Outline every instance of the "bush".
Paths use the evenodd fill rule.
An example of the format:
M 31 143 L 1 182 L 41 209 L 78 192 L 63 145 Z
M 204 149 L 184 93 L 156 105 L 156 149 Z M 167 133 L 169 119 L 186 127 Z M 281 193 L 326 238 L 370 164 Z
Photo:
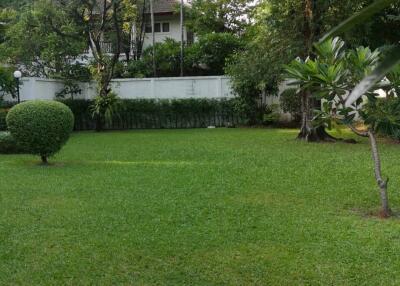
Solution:
M 27 153 L 41 156 L 43 163 L 47 163 L 47 158 L 57 153 L 68 140 L 74 124 L 74 116 L 70 109 L 65 105 L 59 102 L 53 101 L 44 101 L 38 100 L 21 103 L 15 106 L 10 110 L 7 116 L 7 125 L 11 133 L 20 145 Z
M 3 131 L 7 130 L 6 119 L 7 114 L 7 110 L 3 109 L 0 109 L 0 131 Z
M 213 33 L 201 36 L 199 42 L 185 46 L 184 57 L 184 74 L 187 76 L 223 75 L 225 66 L 228 58 L 241 49 L 242 44 L 238 37 L 227 33 Z M 157 77 L 175 77 L 180 76 L 181 66 L 181 43 L 172 39 L 167 39 L 162 43 L 156 43 L 155 46 L 156 55 L 155 59 L 157 72 Z M 153 47 L 148 47 L 143 51 L 142 56 L 139 60 L 129 62 L 126 69 L 126 73 L 122 72 L 116 73 L 115 76 L 120 77 L 120 76 L 142 78 L 153 76 Z
M 240 39 L 236 36 L 229 33 L 211 33 L 203 35 L 199 38 L 199 41 L 192 46 L 192 49 L 195 49 L 197 54 L 196 60 L 198 61 L 198 64 L 206 66 L 207 75 L 225 75 L 225 67 L 228 60 L 231 56 L 237 52 L 242 49 L 243 45 Z
M 270 126 L 278 123 L 280 119 L 280 110 L 279 105 L 275 104 L 270 105 L 266 106 L 264 115 L 263 116 L 263 124 L 267 126 Z
M 18 144 L 14 137 L 9 133 L 11 132 L 0 132 L 0 154 L 16 154 L 23 153 L 22 149 Z
M 296 89 L 287 89 L 281 94 L 280 99 L 280 104 L 283 112 L 288 113 L 290 113 L 292 117 L 294 122 L 300 122 L 301 120 L 301 97 L 297 95 L 297 93 Z
M 397 96 L 392 98 L 378 99 L 371 98 L 368 102 L 360 112 L 360 114 L 365 123 L 370 125 L 374 130 L 382 135 L 389 137 L 395 140 L 400 141 L 400 100 Z
M 235 112 L 234 99 L 175 99 L 171 100 L 143 99 L 121 99 L 111 114 L 104 127 L 109 130 L 134 129 L 149 129 L 153 128 L 160 129 L 166 128 L 170 129 L 179 128 L 203 128 L 211 125 L 219 127 L 235 125 L 241 123 L 241 117 Z M 62 102 L 69 106 L 75 117 L 75 130 L 93 130 L 95 127 L 95 121 L 93 118 L 93 101 L 79 100 L 64 100 Z

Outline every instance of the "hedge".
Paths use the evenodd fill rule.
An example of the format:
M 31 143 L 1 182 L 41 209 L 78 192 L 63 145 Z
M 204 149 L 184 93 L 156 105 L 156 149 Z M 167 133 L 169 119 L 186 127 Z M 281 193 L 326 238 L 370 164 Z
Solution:
M 10 133 L 11 132 L 0 132 L 0 154 L 17 154 L 24 153 L 22 148 L 20 147 L 15 139 Z
M 7 130 L 6 119 L 7 114 L 8 110 L 6 109 L 0 109 L 0 131 L 4 131 Z
M 181 99 L 167 100 L 145 99 L 123 99 L 120 104 L 112 119 L 106 123 L 105 129 L 110 130 L 139 129 L 165 129 L 188 128 L 204 128 L 209 126 L 224 127 L 236 125 L 241 122 L 241 119 L 235 111 L 234 100 L 230 99 L 225 99 L 221 100 L 215 99 Z M 93 101 L 81 100 L 62 100 L 72 111 L 75 117 L 75 130 L 79 131 L 88 130 L 93 130 L 95 127 L 95 121 L 93 120 L 90 107 Z

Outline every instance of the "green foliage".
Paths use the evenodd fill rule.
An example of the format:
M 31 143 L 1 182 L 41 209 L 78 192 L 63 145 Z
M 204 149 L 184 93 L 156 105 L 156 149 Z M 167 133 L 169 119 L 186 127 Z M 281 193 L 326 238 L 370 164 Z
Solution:
M 9 68 L 7 68 L 0 66 L 0 103 L 3 99 L 4 95 L 10 95 L 14 97 L 15 97 L 16 93 L 16 89 L 17 85 L 13 75 L 13 71 Z
M 291 88 L 289 88 L 282 92 L 280 96 L 280 106 L 283 112 L 286 113 L 290 113 L 292 117 L 295 122 L 300 122 L 301 118 L 301 98 L 296 94 L 298 90 Z
M 53 74 L 52 77 L 56 79 L 62 79 L 65 87 L 55 95 L 59 98 L 64 98 L 71 97 L 72 99 L 77 95 L 81 94 L 80 83 L 85 82 L 89 82 L 92 78 L 91 72 L 89 67 L 85 65 L 79 63 L 70 64 L 66 65 L 62 71 L 58 74 Z
M 92 117 L 102 121 L 103 122 L 111 122 L 112 118 L 116 115 L 118 115 L 118 109 L 120 101 L 120 100 L 116 94 L 112 92 L 111 92 L 106 96 L 97 96 L 94 100 L 91 106 L 91 113 Z
M 105 123 L 105 129 L 120 129 L 163 128 L 197 128 L 211 126 L 223 126 L 234 125 L 242 122 L 241 117 L 235 110 L 235 102 L 231 99 L 227 100 L 207 99 L 182 99 L 166 100 L 146 99 L 124 100 L 120 99 L 108 119 Z M 94 101 L 78 100 L 62 100 L 74 113 L 76 130 L 91 130 L 94 128 L 93 109 Z
M 326 42 L 316 47 L 318 56 L 314 61 L 309 58 L 304 62 L 299 59 L 292 62 L 286 69 L 289 79 L 296 79 L 292 83 L 299 86 L 301 91 L 307 90 L 311 92 L 315 98 L 324 99 L 322 109 L 315 111 L 314 124 L 317 126 L 323 126 L 330 129 L 337 128 L 341 125 L 353 125 L 357 120 L 358 113 L 366 125 L 372 130 L 396 139 L 400 139 L 400 102 L 397 96 L 389 94 L 386 99 L 379 99 L 374 92 L 362 93 L 368 97 L 359 97 L 355 105 L 349 105 L 348 101 L 351 97 L 350 92 L 354 90 L 355 86 L 379 64 L 380 54 L 378 50 L 372 51 L 368 48 L 361 47 L 354 49 L 344 49 L 344 42 L 337 38 Z M 392 86 L 394 91 L 397 87 L 397 73 L 394 71 L 389 77 L 393 81 Z M 377 90 L 380 86 L 374 86 L 373 90 Z
M 11 134 L 10 132 L 1 132 L 0 130 L 0 154 L 17 154 L 24 153 L 22 148 L 20 147 L 18 143 L 15 139 Z
M 274 94 L 278 85 L 282 80 L 282 65 L 286 64 L 299 55 L 304 59 L 309 56 L 313 57 L 312 43 L 318 40 L 325 33 L 355 13 L 360 11 L 373 0 L 362 0 L 358 1 L 346 0 L 337 0 L 333 1 L 319 0 L 308 1 L 312 4 L 312 19 L 305 19 L 305 0 L 266 0 L 259 2 L 254 15 L 254 23 L 247 27 L 244 37 L 246 44 L 245 49 L 234 57 L 230 62 L 227 73 L 231 76 L 234 90 L 238 96 L 252 98 L 256 101 L 263 92 Z M 378 14 L 364 26 L 348 32 L 343 36 L 350 47 L 356 47 L 361 45 L 377 47 L 383 44 L 397 44 L 400 33 L 400 21 L 391 15 L 399 15 L 400 5 L 393 4 L 387 9 Z M 245 100 L 251 102 L 250 98 Z
M 400 64 L 400 47 L 398 43 L 399 38 L 397 38 L 395 44 L 386 51 L 385 56 L 381 63 L 375 67 L 373 71 L 364 76 L 361 82 L 352 89 L 350 95 L 346 101 L 346 106 L 348 107 L 357 102 L 364 95 L 375 87 L 383 78 Z M 399 4 L 399 0 L 377 0 L 359 12 L 350 17 L 338 25 L 322 37 L 321 42 L 327 41 L 329 39 L 334 36 L 345 32 L 352 29 L 357 25 L 369 19 L 374 15 L 387 7 Z
M 257 125 L 262 123 L 264 114 L 265 112 L 265 106 L 260 104 L 259 102 L 255 100 L 251 97 L 245 97 L 241 96 L 243 97 L 237 97 L 233 100 L 234 104 L 234 108 L 236 113 L 240 114 L 241 117 L 244 118 L 244 124 L 247 125 Z
M 206 34 L 200 37 L 199 40 L 192 48 L 196 50 L 197 65 L 205 65 L 207 70 L 207 75 L 223 75 L 226 64 L 229 59 L 234 53 L 239 52 L 243 46 L 241 40 L 237 36 L 227 33 L 209 33 L 211 34 Z
M 11 133 L 15 138 L 20 146 L 25 150 L 31 154 L 40 155 L 43 159 L 53 155 L 58 152 L 67 141 L 73 128 L 74 122 L 74 117 L 70 109 L 62 103 L 53 101 L 41 101 L 30 101 L 19 104 L 13 107 L 9 112 L 7 116 L 7 125 Z
M 264 115 L 263 116 L 263 124 L 268 126 L 273 125 L 279 122 L 280 118 L 280 108 L 278 104 L 274 104 L 266 106 Z
M 368 6 L 358 13 L 355 14 L 344 21 L 327 33 L 322 37 L 321 42 L 325 41 L 341 34 L 353 28 L 357 25 L 364 22 L 380 11 L 393 4 L 397 1 L 395 0 L 375 0 L 372 4 Z
M 69 64 L 80 56 L 86 47 L 87 43 L 82 25 L 79 25 L 74 19 L 71 12 L 72 6 L 67 5 L 57 1 L 41 0 L 36 2 L 32 8 L 20 11 L 15 19 L 10 25 L 6 32 L 6 41 L 0 45 L 0 55 L 2 55 L 3 59 L 14 64 L 23 64 L 29 75 L 36 76 L 43 76 L 48 77 L 61 74 Z
M 366 105 L 360 113 L 366 124 L 370 125 L 372 128 L 381 134 L 387 136 L 396 140 L 400 140 L 400 99 L 396 97 L 381 99 L 369 100 Z
M 162 77 L 179 76 L 180 72 L 180 43 L 172 39 L 166 39 L 166 41 L 162 43 L 156 43 L 155 46 L 156 57 L 155 58 L 157 70 L 157 76 Z M 128 64 L 127 71 L 127 77 L 151 77 L 153 74 L 153 70 L 152 66 L 153 62 L 153 47 L 149 47 L 143 51 L 142 58 L 136 61 L 132 61 Z M 190 65 L 189 60 L 186 64 L 186 69 Z
M 206 34 L 199 38 L 199 41 L 189 46 L 185 46 L 184 74 L 187 76 L 213 75 L 223 75 L 227 60 L 242 47 L 240 39 L 236 36 L 226 33 L 215 33 L 213 34 Z M 180 63 L 181 43 L 172 39 L 166 39 L 165 43 L 155 43 L 157 76 L 162 77 L 175 77 L 180 76 Z M 126 73 L 119 72 L 125 77 L 135 77 L 140 78 L 153 76 L 153 70 L 152 66 L 153 62 L 153 51 L 152 47 L 148 47 L 143 53 L 141 59 L 129 62 Z
M 195 0 L 191 2 L 191 6 L 186 10 L 186 26 L 198 35 L 202 35 L 212 33 L 227 33 L 241 34 L 250 23 L 252 12 L 254 8 L 254 4 L 250 4 L 248 0 Z
M 0 109 L 0 131 L 4 131 L 7 130 L 6 118 L 8 111 L 5 109 Z

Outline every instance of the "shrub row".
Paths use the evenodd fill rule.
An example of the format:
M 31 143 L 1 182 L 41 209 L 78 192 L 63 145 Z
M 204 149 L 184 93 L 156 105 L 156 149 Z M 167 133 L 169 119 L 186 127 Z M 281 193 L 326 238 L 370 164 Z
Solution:
M 235 111 L 235 104 L 234 100 L 201 99 L 182 99 L 166 100 L 144 99 L 126 99 L 119 102 L 112 117 L 106 124 L 105 129 L 112 130 L 135 129 L 162 129 L 185 128 L 203 128 L 209 126 L 223 127 L 235 125 L 241 122 L 241 118 Z M 72 111 L 75 117 L 75 130 L 93 130 L 95 126 L 95 122 L 92 117 L 91 106 L 93 102 L 85 100 L 62 100 Z
M 7 109 L 0 109 L 0 131 L 4 131 L 7 130 L 6 119 L 7 113 Z
M 15 139 L 10 133 L 11 132 L 0 132 L 0 154 L 15 154 L 24 153 L 22 148 L 19 145 Z

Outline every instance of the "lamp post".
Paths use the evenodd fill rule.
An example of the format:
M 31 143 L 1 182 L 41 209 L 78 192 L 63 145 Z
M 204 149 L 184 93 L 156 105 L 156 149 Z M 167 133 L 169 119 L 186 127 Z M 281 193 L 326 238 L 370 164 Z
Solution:
M 17 98 L 19 104 L 20 102 L 20 79 L 22 76 L 22 75 L 21 71 L 18 70 L 13 73 L 15 74 L 13 74 L 16 81 L 17 87 Z

